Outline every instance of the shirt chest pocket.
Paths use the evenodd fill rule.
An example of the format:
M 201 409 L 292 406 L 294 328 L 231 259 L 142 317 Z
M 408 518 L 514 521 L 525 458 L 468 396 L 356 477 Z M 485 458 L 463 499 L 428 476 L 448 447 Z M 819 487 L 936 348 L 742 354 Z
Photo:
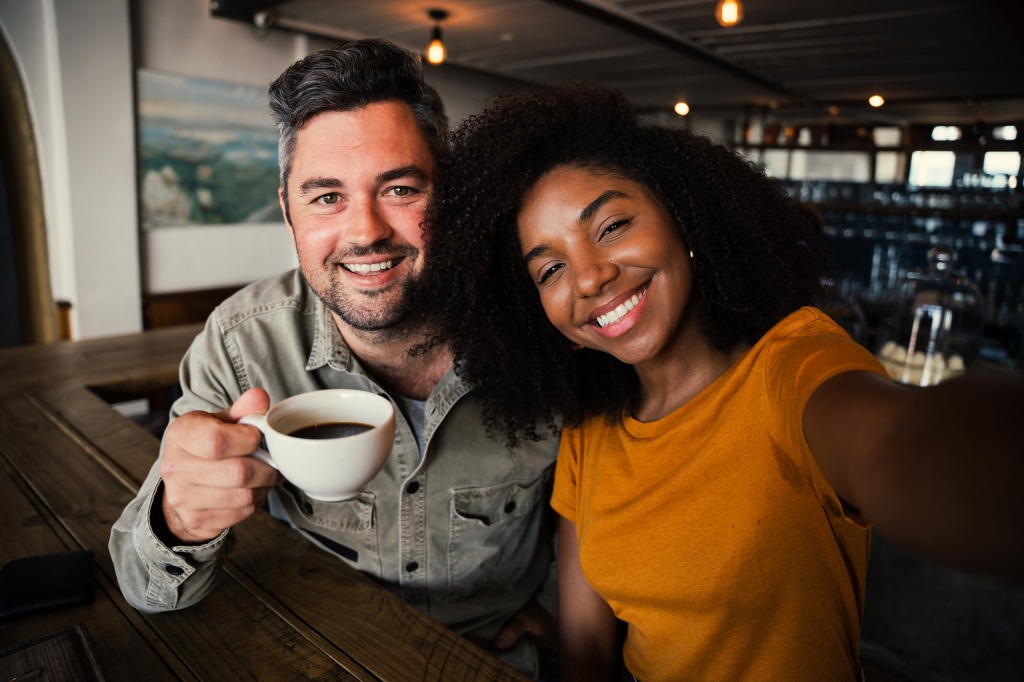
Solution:
M 353 498 L 336 502 L 322 502 L 309 498 L 286 482 L 284 487 L 290 495 L 282 496 L 285 506 L 290 508 L 291 521 L 304 531 L 314 540 L 330 551 L 344 559 L 355 568 L 376 577 L 381 578 L 381 565 L 378 548 L 377 527 L 375 520 L 375 495 L 365 490 Z
M 530 566 L 546 525 L 549 474 L 546 472 L 533 481 L 512 481 L 492 486 L 456 489 L 452 497 L 448 554 L 448 598 L 453 599 L 491 588 L 501 589 L 515 582 Z

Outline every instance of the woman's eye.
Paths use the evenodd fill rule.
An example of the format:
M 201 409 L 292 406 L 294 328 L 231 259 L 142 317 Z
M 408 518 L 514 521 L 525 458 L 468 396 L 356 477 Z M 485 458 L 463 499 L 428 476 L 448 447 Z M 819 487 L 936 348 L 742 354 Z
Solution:
M 545 282 L 559 270 L 564 266 L 559 263 L 557 264 L 553 264 L 545 268 L 539 273 L 538 280 L 538 284 L 542 284 Z
M 621 219 L 613 222 L 602 229 L 599 238 L 602 238 L 612 233 L 613 233 L 626 226 L 630 223 L 630 219 Z

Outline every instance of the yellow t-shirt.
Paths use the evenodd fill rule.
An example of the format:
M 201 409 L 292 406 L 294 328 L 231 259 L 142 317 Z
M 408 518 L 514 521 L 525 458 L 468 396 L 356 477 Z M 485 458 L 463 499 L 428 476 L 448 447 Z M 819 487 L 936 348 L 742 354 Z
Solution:
M 626 417 L 622 425 L 611 425 L 599 418 L 563 433 L 551 506 L 576 524 L 583 575 L 629 627 L 623 655 L 629 669 L 641 682 L 695 680 L 702 682 L 750 680 L 855 680 L 859 666 L 859 640 L 870 539 L 869 526 L 845 512 L 839 499 L 818 469 L 803 438 L 801 418 L 807 398 L 826 379 L 844 371 L 867 370 L 886 376 L 878 361 L 819 310 L 805 307 L 782 320 L 718 380 L 674 413 L 649 424 Z

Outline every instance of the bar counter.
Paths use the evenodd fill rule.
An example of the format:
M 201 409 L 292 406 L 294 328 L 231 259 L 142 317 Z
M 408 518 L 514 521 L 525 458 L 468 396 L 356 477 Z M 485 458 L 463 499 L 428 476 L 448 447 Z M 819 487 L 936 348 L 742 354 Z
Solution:
M 198 605 L 176 612 L 146 615 L 133 609 L 120 594 L 107 548 L 110 528 L 141 483 L 158 453 L 158 439 L 111 407 L 99 393 L 138 394 L 177 384 L 177 363 L 200 327 L 186 326 L 105 339 L 0 349 L 0 564 L 22 557 L 86 549 L 94 551 L 94 600 L 89 603 L 0 620 L 0 672 L 7 674 L 4 652 L 72 625 L 82 627 L 104 677 L 82 675 L 87 680 L 527 680 L 525 677 L 261 512 L 234 528 L 235 542 L 214 591 Z

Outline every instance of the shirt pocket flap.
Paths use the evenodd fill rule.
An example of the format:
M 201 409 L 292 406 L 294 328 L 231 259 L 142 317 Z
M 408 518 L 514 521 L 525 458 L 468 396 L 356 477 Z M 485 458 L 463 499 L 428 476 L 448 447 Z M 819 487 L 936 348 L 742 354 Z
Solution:
M 493 486 L 458 489 L 454 491 L 453 504 L 453 514 L 465 521 L 487 526 L 501 523 L 514 518 L 529 514 L 540 498 L 539 487 L 544 485 L 546 477 L 542 476 L 533 482 L 512 481 Z

